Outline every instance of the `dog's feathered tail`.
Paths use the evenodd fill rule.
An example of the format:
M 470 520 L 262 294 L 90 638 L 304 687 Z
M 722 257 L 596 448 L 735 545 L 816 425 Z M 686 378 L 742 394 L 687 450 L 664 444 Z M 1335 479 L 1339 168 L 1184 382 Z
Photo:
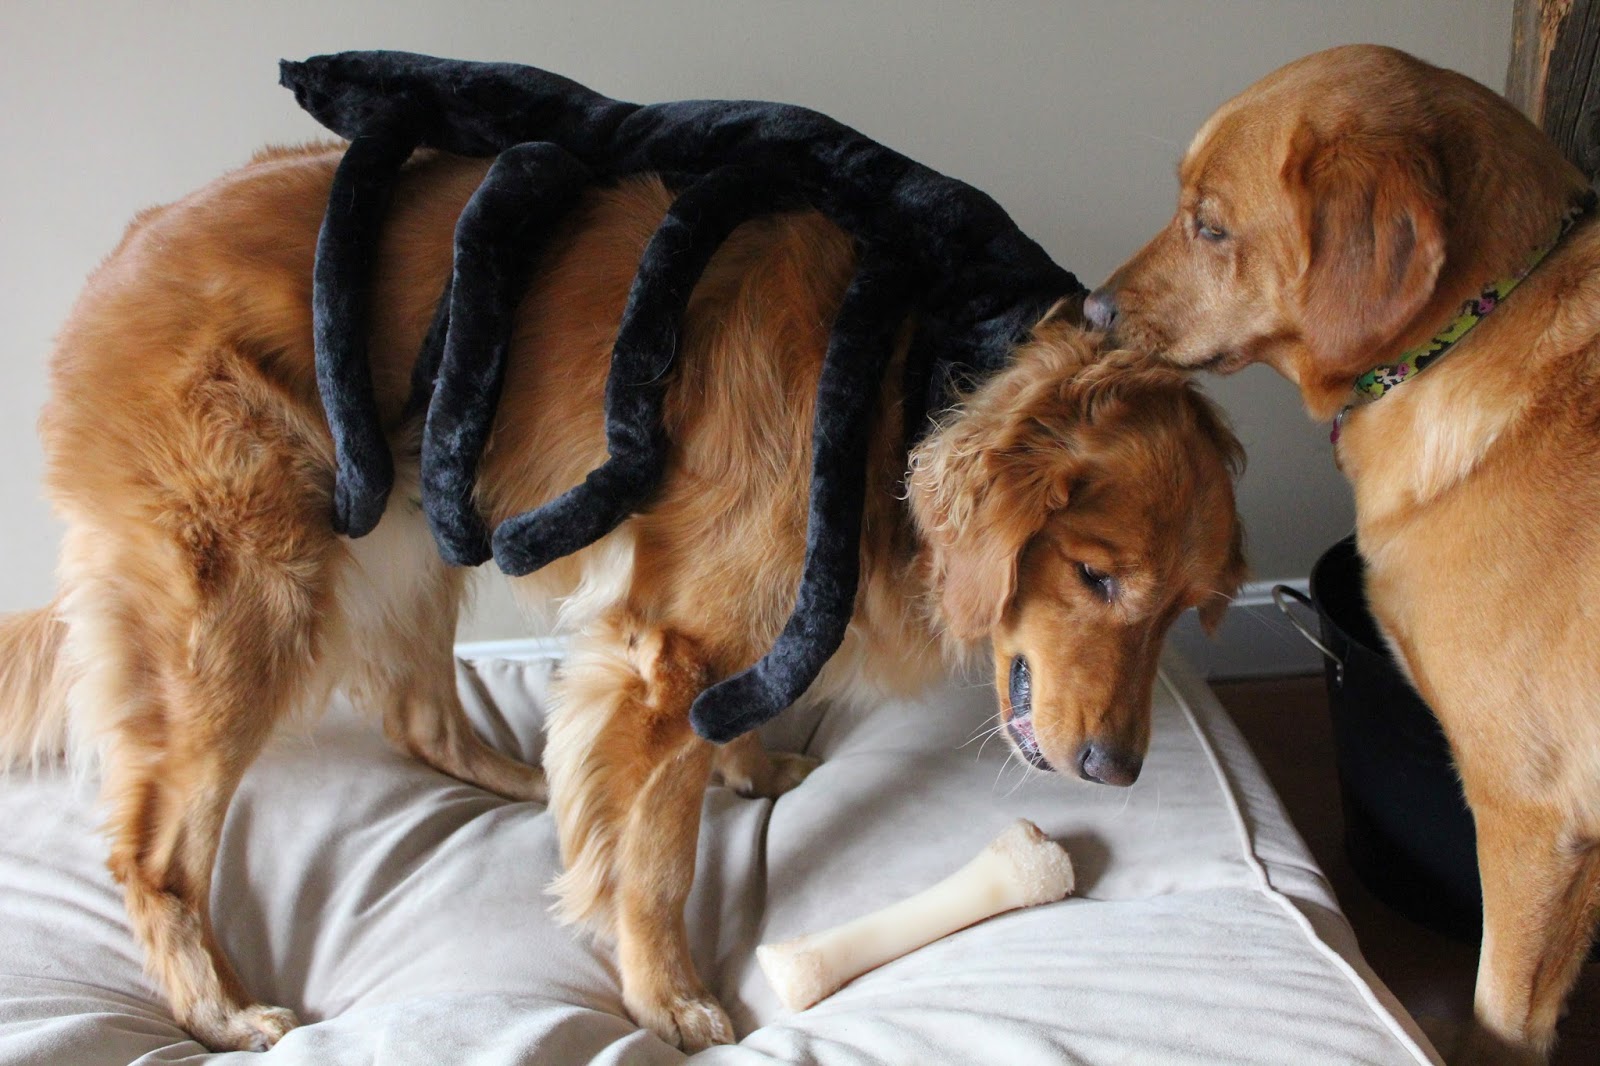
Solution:
M 68 729 L 67 688 L 62 652 L 66 629 L 53 606 L 33 610 L 0 615 L 0 769 L 39 765 L 60 756 L 65 750 Z

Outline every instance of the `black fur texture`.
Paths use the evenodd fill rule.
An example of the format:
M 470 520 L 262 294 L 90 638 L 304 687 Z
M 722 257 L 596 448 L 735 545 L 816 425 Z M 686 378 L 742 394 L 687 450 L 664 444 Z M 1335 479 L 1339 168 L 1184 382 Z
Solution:
M 335 445 L 337 469 L 333 522 L 335 531 L 356 538 L 370 532 L 382 517 L 394 478 L 393 460 L 379 420 L 366 348 L 369 325 L 370 282 L 378 239 L 393 178 L 417 145 L 409 129 L 380 115 L 370 131 L 353 138 L 335 174 L 328 209 L 319 232 L 313 274 L 313 324 L 317 379 Z
M 454 565 L 475 566 L 491 557 L 490 533 L 473 500 L 478 463 L 489 436 L 503 384 L 515 315 L 538 250 L 593 177 L 589 169 L 554 144 L 532 142 L 514 146 L 499 155 L 466 205 L 457 224 L 447 330 L 440 365 L 427 411 L 421 454 L 421 479 L 424 508 L 443 558 Z

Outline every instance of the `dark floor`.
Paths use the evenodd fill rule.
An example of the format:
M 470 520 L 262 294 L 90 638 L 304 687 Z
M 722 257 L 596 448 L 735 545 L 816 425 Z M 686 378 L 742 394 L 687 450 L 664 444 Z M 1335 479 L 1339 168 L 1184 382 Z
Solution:
M 1216 693 L 1249 741 L 1294 822 L 1329 879 L 1373 969 L 1438 1043 L 1470 1014 L 1477 948 L 1447 939 L 1400 916 L 1373 897 L 1355 878 L 1344 852 L 1331 729 L 1322 677 L 1212 684 Z M 1590 1066 L 1600 1061 L 1600 964 L 1589 964 L 1570 1003 L 1553 1063 Z

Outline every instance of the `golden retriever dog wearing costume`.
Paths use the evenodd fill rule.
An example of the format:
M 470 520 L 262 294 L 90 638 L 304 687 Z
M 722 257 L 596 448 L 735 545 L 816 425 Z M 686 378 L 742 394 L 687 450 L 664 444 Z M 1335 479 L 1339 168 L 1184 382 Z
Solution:
M 236 977 L 209 923 L 213 860 L 230 795 L 275 726 L 342 687 L 375 715 L 394 742 L 437 769 L 515 800 L 545 802 L 558 823 L 567 870 L 554 887 L 561 913 L 616 941 L 626 1009 L 665 1039 L 693 1049 L 735 1038 L 726 1016 L 693 970 L 682 917 L 692 879 L 703 790 L 713 777 L 749 795 L 776 796 L 800 784 L 812 762 L 764 752 L 753 734 L 717 747 L 690 731 L 688 705 L 707 684 L 751 664 L 788 617 L 803 557 L 814 395 L 831 319 L 853 268 L 853 244 L 819 214 L 796 210 L 745 224 L 718 252 L 694 293 L 666 406 L 672 463 L 654 503 L 597 544 L 516 583 L 529 605 L 556 603 L 574 643 L 562 669 L 543 770 L 507 760 L 470 730 L 453 687 L 452 643 L 465 572 L 441 562 L 416 499 L 419 417 L 405 413 L 411 366 L 451 263 L 453 225 L 489 163 L 421 151 L 401 173 L 374 278 L 370 360 L 380 410 L 401 470 L 387 515 L 371 536 L 349 541 L 330 527 L 334 458 L 312 360 L 313 253 L 341 146 L 272 151 L 180 202 L 144 212 L 92 279 L 60 335 L 43 425 L 50 497 L 67 526 L 56 604 L 0 621 L 0 754 L 15 763 L 67 749 L 97 757 L 113 869 L 152 973 L 182 1024 L 212 1048 L 266 1048 L 297 1023 L 290 1012 L 259 1003 Z M 976 389 L 907 455 L 891 371 L 873 441 L 859 591 L 849 635 L 811 697 L 914 692 L 946 674 L 950 657 L 990 645 L 1009 735 L 1030 762 L 1121 785 L 1133 781 L 1148 743 L 1150 694 L 1161 637 L 1180 611 L 1196 605 L 1213 625 L 1243 572 L 1232 485 L 1239 447 L 1213 409 L 1172 369 L 1101 355 L 1063 309 L 1041 320 L 1007 367 Z M 522 309 L 476 501 L 491 524 L 553 498 L 606 458 L 602 397 L 610 348 L 640 255 L 673 199 L 661 181 L 643 176 L 591 192 L 543 255 Z

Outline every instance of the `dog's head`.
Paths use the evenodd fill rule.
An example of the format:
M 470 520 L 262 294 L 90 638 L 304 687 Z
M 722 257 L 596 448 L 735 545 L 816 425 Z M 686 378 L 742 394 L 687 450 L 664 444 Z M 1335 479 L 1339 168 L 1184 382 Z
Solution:
M 1243 576 L 1242 535 L 1234 504 L 1233 479 L 1242 461 L 1240 447 L 1214 407 L 1172 370 L 1114 354 L 1097 358 L 1092 337 L 1061 320 L 1046 320 L 1017 352 L 1012 365 L 977 389 L 913 454 L 908 496 L 925 550 L 937 618 L 957 643 L 991 639 L 1003 722 L 1012 742 L 1035 766 L 1071 771 L 1091 780 L 1127 786 L 1137 777 L 1148 744 L 1152 687 L 1163 637 L 1179 612 L 1196 606 L 1207 629 L 1214 629 Z
M 1299 386 L 1313 416 L 1328 417 L 1344 402 L 1354 378 L 1440 327 L 1460 302 L 1524 258 L 1555 223 L 1565 199 L 1582 187 L 1582 176 L 1565 164 L 1537 129 L 1497 95 L 1471 80 L 1386 47 L 1348 46 L 1310 55 L 1273 73 L 1221 107 L 1198 131 L 1179 166 L 1179 206 L 1171 222 L 1085 302 L 1085 314 L 1120 345 L 1158 356 L 1176 365 L 1231 371 L 1257 361 L 1271 365 Z

